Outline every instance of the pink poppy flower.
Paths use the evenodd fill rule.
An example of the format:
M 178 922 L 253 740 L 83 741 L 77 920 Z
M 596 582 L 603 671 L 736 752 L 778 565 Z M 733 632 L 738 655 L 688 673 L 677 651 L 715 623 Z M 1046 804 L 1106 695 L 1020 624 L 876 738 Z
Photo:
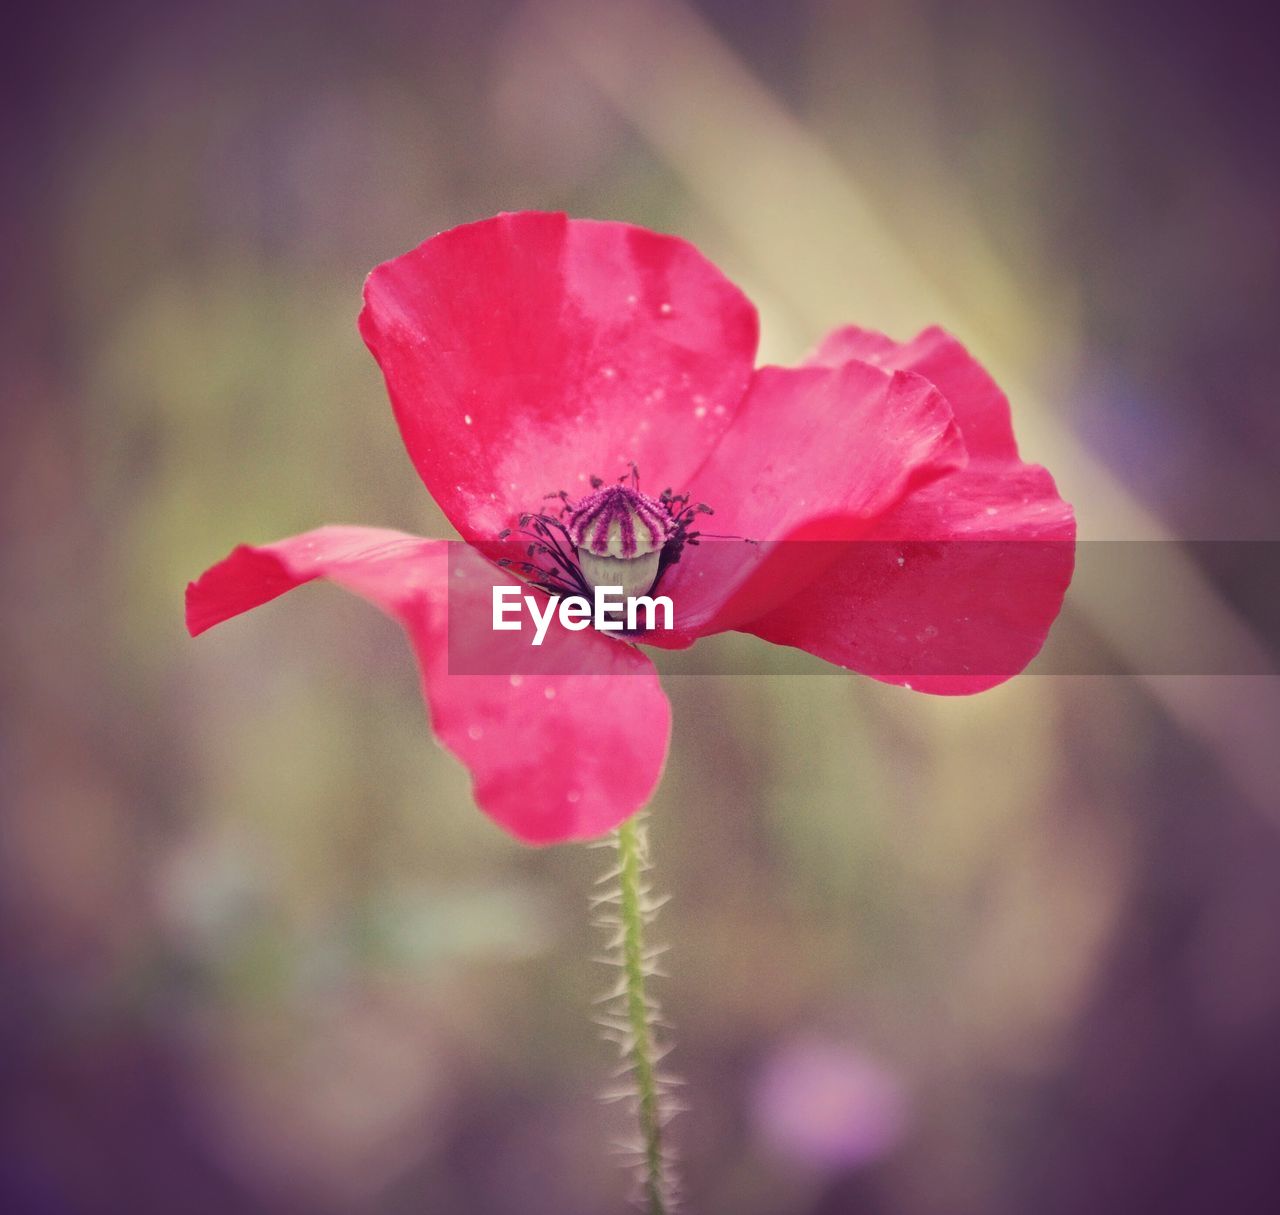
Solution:
M 710 633 L 739 629 L 889 682 L 940 694 L 976 693 L 1020 671 L 1041 648 L 1072 574 L 1075 519 L 1045 470 L 1019 460 L 1005 395 L 958 341 L 934 328 L 903 344 L 855 326 L 835 330 L 799 368 L 755 367 L 758 324 L 753 304 L 688 242 L 624 224 L 518 212 L 455 228 L 376 268 L 366 282 L 359 330 L 382 369 L 407 450 L 426 486 L 466 544 L 377 529 L 331 526 L 261 547 L 241 546 L 187 588 L 187 624 L 192 635 L 320 577 L 361 595 L 403 624 L 417 655 L 433 731 L 472 773 L 477 804 L 505 829 L 531 844 L 597 837 L 646 802 L 661 774 L 670 735 L 670 707 L 642 644 L 681 648 Z M 556 592 L 612 581 L 672 598 L 675 628 L 624 637 L 552 622 L 539 649 L 524 634 L 490 632 L 490 588 L 516 582 L 514 575 Z M 710 540 L 697 529 L 712 510 L 716 534 L 738 539 Z

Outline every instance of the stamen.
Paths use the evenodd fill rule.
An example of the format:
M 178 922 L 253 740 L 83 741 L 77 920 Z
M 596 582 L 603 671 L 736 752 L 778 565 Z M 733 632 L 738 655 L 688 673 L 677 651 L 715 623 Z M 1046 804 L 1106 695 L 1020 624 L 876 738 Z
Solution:
M 560 500 L 559 517 L 544 512 L 520 514 L 517 528 L 504 530 L 499 539 L 518 536 L 528 541 L 525 561 L 501 560 L 498 564 L 524 573 L 532 584 L 550 594 L 591 596 L 595 586 L 622 586 L 624 596 L 642 595 L 652 589 L 667 568 L 679 561 L 685 545 L 697 546 L 701 533 L 689 528 L 696 515 L 714 513 L 704 504 L 690 505 L 689 494 L 675 494 L 669 486 L 656 499 L 639 491 L 639 466 L 629 461 L 629 472 L 610 485 L 594 474 L 590 479 L 592 492 L 576 504 L 564 490 L 544 495 L 544 501 Z

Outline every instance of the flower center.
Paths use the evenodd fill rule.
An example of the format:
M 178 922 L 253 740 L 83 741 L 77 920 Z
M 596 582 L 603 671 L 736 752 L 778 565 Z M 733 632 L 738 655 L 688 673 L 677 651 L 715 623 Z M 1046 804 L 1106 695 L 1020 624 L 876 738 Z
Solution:
M 592 492 L 576 503 L 564 490 L 546 497 L 562 502 L 558 514 L 528 513 L 521 515 L 516 533 L 526 542 L 524 559 L 501 559 L 498 564 L 519 570 L 536 586 L 553 595 L 580 594 L 590 598 L 595 586 L 621 587 L 624 597 L 645 595 L 657 584 L 666 568 L 678 561 L 686 544 L 697 546 L 699 533 L 689 529 L 696 515 L 714 513 L 704 504 L 689 505 L 689 494 L 675 494 L 668 488 L 655 498 L 639 491 L 639 471 L 633 463 L 630 474 L 609 485 L 596 476 L 591 479 Z M 498 537 L 505 540 L 513 534 L 510 528 Z
M 656 579 L 663 549 L 677 527 L 667 505 L 644 494 L 632 486 L 616 484 L 597 489 L 570 511 L 567 520 L 568 538 L 576 549 L 579 566 L 586 581 L 592 586 L 621 586 L 623 596 L 642 595 L 649 591 Z

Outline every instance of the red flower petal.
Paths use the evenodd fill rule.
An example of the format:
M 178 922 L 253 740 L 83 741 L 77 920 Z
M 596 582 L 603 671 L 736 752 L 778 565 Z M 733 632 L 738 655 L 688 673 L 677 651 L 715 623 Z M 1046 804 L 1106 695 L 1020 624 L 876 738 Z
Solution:
M 624 224 L 569 219 L 561 214 L 515 213 L 456 228 L 373 270 L 366 285 L 360 330 L 383 370 L 402 435 L 419 474 L 452 523 L 468 539 L 492 538 L 522 511 L 540 509 L 543 495 L 563 489 L 576 496 L 594 474 L 611 480 L 635 461 L 648 485 L 683 485 L 732 420 L 751 376 L 759 324 L 752 304 L 687 242 Z
M 472 772 L 476 802 L 500 825 L 525 842 L 542 844 L 602 835 L 644 804 L 660 778 L 670 732 L 670 709 L 651 662 L 631 646 L 591 630 L 576 635 L 552 625 L 541 648 L 530 647 L 527 635 L 491 633 L 490 585 L 512 581 L 466 546 L 416 538 L 395 531 L 331 526 L 262 547 L 240 547 L 187 588 L 187 622 L 192 635 L 316 578 L 326 578 L 366 598 L 405 626 L 418 657 L 433 732 Z M 464 647 L 483 635 L 488 674 L 450 674 L 450 666 L 468 660 Z
M 757 373 L 737 420 L 689 486 L 694 499 L 714 507 L 715 515 L 696 524 L 719 536 L 744 537 L 752 542 L 711 538 L 692 548 L 666 573 L 659 589 L 672 597 L 680 638 L 653 637 L 658 645 L 741 625 L 791 597 L 831 560 L 832 546 L 802 541 L 846 539 L 864 534 L 870 525 L 913 489 L 963 464 L 965 451 L 948 404 L 929 382 L 912 373 L 894 373 L 854 360 L 835 368 L 763 368 Z
M 851 325 L 838 328 L 826 336 L 804 365 L 834 367 L 856 358 L 893 370 L 913 371 L 933 383 L 949 402 L 960 425 L 970 459 L 995 458 L 1017 460 L 1018 455 L 1007 398 L 985 369 L 958 340 L 937 326 L 927 328 L 909 342 L 899 343 L 881 333 Z
M 831 335 L 821 346 L 816 361 L 825 366 L 845 352 L 874 359 L 883 367 L 927 372 L 951 403 L 970 451 L 970 464 L 908 495 L 867 534 L 866 542 L 851 544 L 821 580 L 747 629 L 768 640 L 798 647 L 881 680 L 939 694 L 968 694 L 993 686 L 1022 670 L 1041 648 L 1061 605 L 1074 565 L 1075 517 L 1044 468 L 1021 462 L 1013 439 L 1007 399 L 980 365 L 953 339 L 935 328 L 902 345 L 875 333 L 848 328 Z

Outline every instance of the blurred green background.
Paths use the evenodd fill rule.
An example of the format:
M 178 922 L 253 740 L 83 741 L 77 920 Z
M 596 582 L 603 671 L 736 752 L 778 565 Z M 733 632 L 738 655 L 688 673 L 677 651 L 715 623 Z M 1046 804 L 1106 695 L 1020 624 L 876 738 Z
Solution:
M 1269 29 L 1233 6 L 900 2 L 701 3 L 122 3 L 25 11 L 5 46 L 0 498 L 3 503 L 2 899 L 3 1203 L 5 1210 L 602 1215 L 623 1208 L 628 1181 L 606 1152 L 627 1118 L 596 1100 L 611 1061 L 588 1017 L 606 983 L 585 906 L 604 855 L 581 847 L 524 850 L 475 811 L 461 767 L 429 741 L 409 651 L 395 626 L 340 593 L 311 589 L 193 643 L 182 630 L 182 586 L 232 546 L 342 521 L 449 534 L 403 453 L 379 377 L 354 328 L 366 271 L 443 227 L 527 206 L 630 221 L 690 237 L 760 304 L 765 360 L 793 361 L 829 326 L 853 320 L 903 337 L 935 320 L 952 327 L 1010 389 L 1025 454 L 1051 467 L 1089 539 L 1272 539 L 1278 513 L 1280 188 Z M 788 660 L 741 678 L 672 677 L 675 740 L 651 819 L 670 977 L 661 984 L 690 1108 L 675 1124 L 692 1212 L 783 1215 L 1270 1211 L 1280 1190 L 1280 830 L 1276 679 L 1143 677 L 1143 643 L 1161 624 L 1082 580 L 1069 610 L 1131 677 L 1027 676 L 973 700 L 935 700 Z M 1262 644 L 1219 587 L 1175 551 L 1160 591 L 1194 635 L 1245 659 Z

